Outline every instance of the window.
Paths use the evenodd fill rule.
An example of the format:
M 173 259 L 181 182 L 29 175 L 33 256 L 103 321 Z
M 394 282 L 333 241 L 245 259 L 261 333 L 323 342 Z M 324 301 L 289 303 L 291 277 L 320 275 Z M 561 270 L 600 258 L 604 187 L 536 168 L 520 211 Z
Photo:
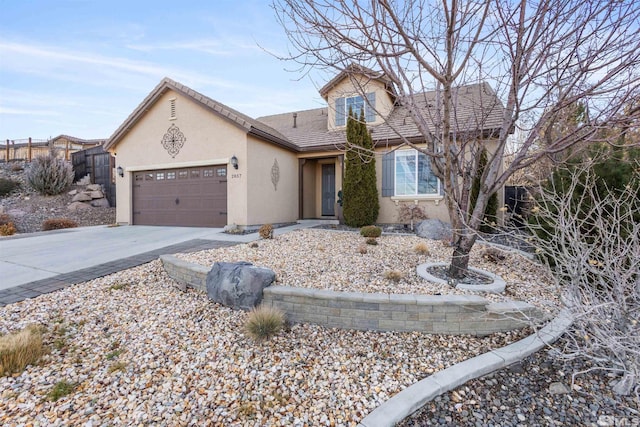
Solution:
M 440 184 L 438 179 L 431 171 L 429 158 L 425 154 L 420 153 L 415 150 L 400 150 L 395 153 L 395 189 L 394 194 L 397 196 L 405 196 L 436 195 L 440 195 Z
M 350 97 L 337 98 L 335 102 L 335 109 L 336 113 L 335 122 L 335 126 L 345 126 L 350 108 L 355 117 L 359 117 L 362 111 L 364 113 L 366 122 L 374 122 L 376 117 L 375 110 L 375 92 L 366 93 L 367 102 L 366 103 L 364 97 L 359 95 Z

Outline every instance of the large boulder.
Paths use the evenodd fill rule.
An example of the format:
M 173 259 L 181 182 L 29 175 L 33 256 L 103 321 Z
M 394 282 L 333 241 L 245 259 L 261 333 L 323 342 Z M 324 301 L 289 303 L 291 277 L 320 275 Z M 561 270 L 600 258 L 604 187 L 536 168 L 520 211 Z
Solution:
M 87 204 L 80 202 L 72 202 L 67 208 L 70 212 L 74 212 L 89 209 L 91 208 L 91 206 Z
M 90 205 L 93 207 L 107 208 L 111 206 L 110 205 L 109 201 L 105 198 L 98 198 L 100 199 L 95 199 L 90 202 Z
M 440 220 L 436 219 L 428 219 L 422 221 L 418 223 L 415 230 L 417 235 L 424 238 L 435 240 L 447 240 L 451 239 L 453 235 L 451 225 Z
M 211 300 L 229 307 L 245 310 L 249 310 L 257 306 L 262 301 L 263 295 L 263 289 L 271 285 L 275 279 L 275 272 L 267 268 L 254 266 L 250 263 L 246 262 L 229 263 L 225 262 L 215 262 L 206 277 L 206 283 L 207 295 Z

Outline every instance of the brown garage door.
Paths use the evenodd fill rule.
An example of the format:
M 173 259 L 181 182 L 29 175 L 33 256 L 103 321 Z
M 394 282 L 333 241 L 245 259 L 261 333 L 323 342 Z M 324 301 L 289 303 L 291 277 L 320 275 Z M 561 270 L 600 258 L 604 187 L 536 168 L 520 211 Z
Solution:
M 201 167 L 133 172 L 133 224 L 140 225 L 155 225 L 221 227 L 227 225 L 227 187 L 226 166 L 209 166 Z

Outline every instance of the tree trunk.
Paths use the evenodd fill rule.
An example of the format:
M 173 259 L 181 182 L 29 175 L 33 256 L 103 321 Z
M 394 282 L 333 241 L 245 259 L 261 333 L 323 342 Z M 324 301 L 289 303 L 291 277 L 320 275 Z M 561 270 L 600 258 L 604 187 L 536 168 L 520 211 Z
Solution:
M 469 262 L 470 252 L 475 242 L 476 238 L 475 234 L 467 235 L 469 234 L 461 234 L 456 231 L 454 235 L 454 248 L 449 269 L 449 277 L 453 279 L 461 279 L 466 277 Z

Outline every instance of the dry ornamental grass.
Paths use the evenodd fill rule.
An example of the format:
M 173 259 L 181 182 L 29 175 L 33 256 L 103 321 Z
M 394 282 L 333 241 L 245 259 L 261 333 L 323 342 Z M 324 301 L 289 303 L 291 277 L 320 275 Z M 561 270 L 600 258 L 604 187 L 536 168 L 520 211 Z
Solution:
M 34 325 L 31 325 L 19 331 L 0 337 L 0 376 L 6 375 L 23 371 L 27 365 L 36 363 L 44 353 L 44 349 L 41 329 Z

